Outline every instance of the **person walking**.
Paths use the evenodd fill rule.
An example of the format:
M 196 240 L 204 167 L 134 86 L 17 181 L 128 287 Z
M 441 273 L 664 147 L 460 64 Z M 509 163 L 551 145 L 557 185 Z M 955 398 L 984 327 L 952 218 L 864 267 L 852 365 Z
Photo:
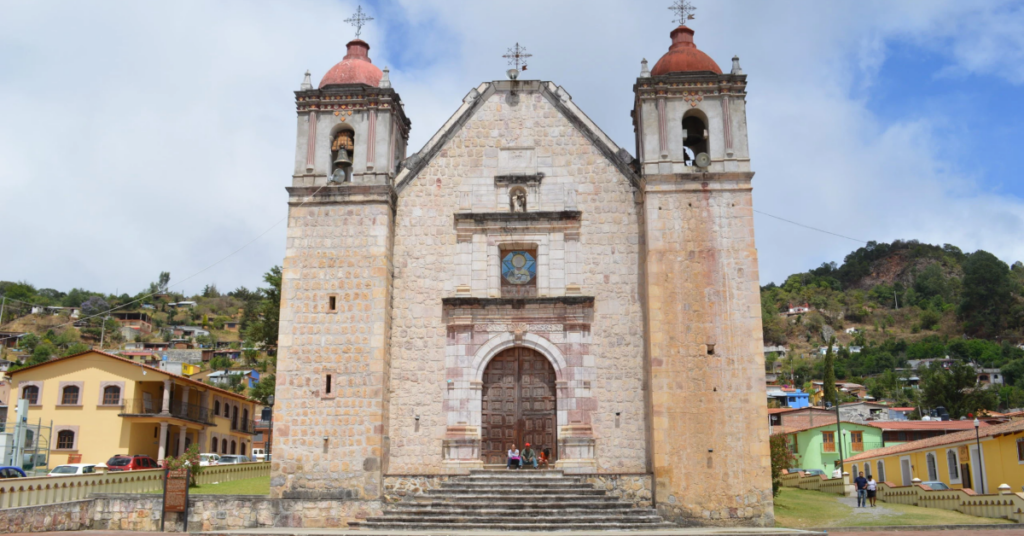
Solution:
M 533 468 L 537 470 L 538 462 L 537 457 L 535 451 L 531 447 L 530 443 L 526 443 L 523 451 L 522 452 L 522 464 L 527 465 L 532 464 Z
M 857 507 L 866 507 L 867 489 L 868 480 L 864 477 L 864 473 L 860 472 L 854 482 L 856 486 L 857 494 Z
M 516 470 L 520 469 L 521 465 L 520 452 L 515 446 L 514 444 L 511 444 L 508 451 L 507 464 L 507 469 L 512 469 L 514 464 Z
M 870 507 L 876 507 L 876 503 L 877 483 L 872 475 L 868 481 L 866 486 L 867 492 L 867 497 L 870 503 Z

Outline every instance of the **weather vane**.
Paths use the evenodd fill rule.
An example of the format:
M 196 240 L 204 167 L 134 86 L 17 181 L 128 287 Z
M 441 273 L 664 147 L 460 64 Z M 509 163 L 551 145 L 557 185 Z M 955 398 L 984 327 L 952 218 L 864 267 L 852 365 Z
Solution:
M 668 10 L 676 12 L 675 22 L 677 22 L 681 25 L 685 25 L 688 20 L 694 20 L 695 16 L 694 13 L 696 9 L 688 0 L 677 0 Z
M 360 37 L 362 27 L 366 24 L 366 22 L 374 20 L 373 18 L 368 16 L 362 11 L 360 4 L 357 8 L 357 12 L 350 18 L 343 20 L 346 22 L 356 27 L 357 30 L 355 35 L 357 39 Z
M 527 70 L 526 59 L 532 57 L 532 54 L 527 53 L 525 47 L 521 47 L 517 41 L 514 47 L 510 47 L 507 53 L 501 57 L 508 59 L 507 60 L 509 65 L 514 67 L 517 71 L 523 71 Z

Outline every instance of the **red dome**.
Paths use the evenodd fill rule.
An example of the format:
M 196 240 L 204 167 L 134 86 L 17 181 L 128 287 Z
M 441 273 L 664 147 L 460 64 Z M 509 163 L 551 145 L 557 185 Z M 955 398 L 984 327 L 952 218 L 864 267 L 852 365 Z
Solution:
M 672 44 L 669 50 L 655 65 L 651 72 L 652 76 L 657 76 L 679 72 L 687 72 L 710 71 L 717 74 L 722 74 L 721 69 L 708 55 L 698 49 L 693 42 L 694 30 L 682 25 L 671 32 Z
M 347 45 L 347 53 L 343 60 L 328 71 L 319 84 L 319 88 L 335 85 L 348 84 L 362 84 L 377 87 L 383 75 L 382 71 L 374 65 L 368 56 L 369 44 L 361 40 L 357 39 L 350 41 Z

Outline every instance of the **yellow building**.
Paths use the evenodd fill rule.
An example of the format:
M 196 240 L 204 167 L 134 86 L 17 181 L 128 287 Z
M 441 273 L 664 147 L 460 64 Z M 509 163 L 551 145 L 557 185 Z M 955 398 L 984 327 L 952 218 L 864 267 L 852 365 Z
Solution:
M 159 461 L 167 455 L 178 455 L 193 443 L 199 442 L 201 452 L 248 454 L 254 432 L 255 403 L 243 396 L 116 356 L 94 350 L 10 372 L 12 393 L 29 400 L 29 421 L 53 422 L 50 441 L 52 466 L 74 459 L 87 463 L 103 463 L 115 454 L 146 454 Z
M 916 478 L 923 482 L 940 481 L 953 488 L 970 488 L 979 493 L 995 493 L 998 486 L 1005 483 L 1018 490 L 1024 485 L 1024 421 L 1012 421 L 1003 424 L 981 427 L 977 435 L 973 429 L 873 450 L 845 459 L 845 465 L 851 475 L 862 471 L 880 481 L 887 481 L 896 486 L 908 486 Z M 980 437 L 980 457 L 978 446 Z

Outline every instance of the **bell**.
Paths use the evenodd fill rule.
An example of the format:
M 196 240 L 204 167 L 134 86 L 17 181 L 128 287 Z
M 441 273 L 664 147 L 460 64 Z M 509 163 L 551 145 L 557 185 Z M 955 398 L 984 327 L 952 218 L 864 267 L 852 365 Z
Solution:
M 348 154 L 348 151 L 344 149 L 339 149 L 337 152 L 337 156 L 333 163 L 335 167 L 345 168 L 352 165 L 352 162 Z

